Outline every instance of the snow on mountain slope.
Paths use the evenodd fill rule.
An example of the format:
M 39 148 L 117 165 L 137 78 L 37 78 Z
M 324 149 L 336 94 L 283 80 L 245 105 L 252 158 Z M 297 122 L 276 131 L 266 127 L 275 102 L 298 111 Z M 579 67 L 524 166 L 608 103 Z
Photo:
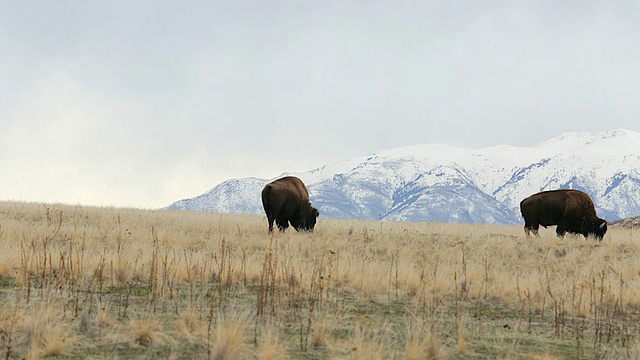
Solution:
M 259 213 L 263 211 L 260 199 L 260 191 L 266 182 L 262 179 L 252 178 L 246 178 L 244 179 L 234 179 L 228 180 L 215 187 L 210 191 L 194 198 L 181 200 L 170 205 L 165 209 L 176 210 L 209 211 L 228 213 Z M 256 193 L 256 189 L 259 189 Z
M 516 223 L 521 221 L 519 203 L 523 198 L 540 191 L 561 188 L 574 188 L 583 190 L 593 197 L 599 216 L 611 220 L 640 214 L 640 134 L 625 129 L 605 132 L 585 133 L 566 133 L 532 147 L 521 147 L 502 145 L 480 149 L 470 149 L 440 144 L 418 145 L 380 151 L 370 155 L 330 164 L 307 172 L 286 174 L 298 176 L 307 184 L 312 202 L 324 217 L 475 223 Z M 208 211 L 261 213 L 260 191 L 265 184 L 274 179 L 260 179 L 250 178 L 229 180 L 198 197 L 179 201 L 166 208 L 173 209 Z

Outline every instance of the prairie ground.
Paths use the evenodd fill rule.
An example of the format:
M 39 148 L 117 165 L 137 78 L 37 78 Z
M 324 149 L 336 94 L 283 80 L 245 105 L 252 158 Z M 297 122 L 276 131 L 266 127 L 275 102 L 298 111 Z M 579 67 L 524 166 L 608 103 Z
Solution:
M 611 228 L 602 242 L 573 235 L 557 240 L 553 229 L 542 229 L 540 238 L 525 238 L 522 226 L 506 226 L 333 220 L 320 218 L 314 233 L 268 233 L 265 216 L 221 214 L 6 202 L 0 204 L 0 357 L 33 359 L 49 357 L 118 359 L 137 358 L 211 359 L 570 359 L 640 359 L 640 234 L 635 230 Z

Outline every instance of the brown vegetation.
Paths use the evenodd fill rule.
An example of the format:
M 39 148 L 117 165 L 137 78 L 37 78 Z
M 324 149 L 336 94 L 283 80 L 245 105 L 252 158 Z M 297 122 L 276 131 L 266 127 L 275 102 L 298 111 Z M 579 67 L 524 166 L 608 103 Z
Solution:
M 611 228 L 603 242 L 588 241 L 573 235 L 559 241 L 551 229 L 542 232 L 540 238 L 526 239 L 521 226 L 508 226 L 320 220 L 314 233 L 267 233 L 265 216 L 160 211 L 21 203 L 0 203 L 0 350 L 5 357 L 40 358 L 50 356 L 125 358 L 146 357 L 213 359 L 257 358 L 262 359 L 307 358 L 343 359 L 546 358 L 621 358 L 637 356 L 640 313 L 640 236 L 634 229 Z

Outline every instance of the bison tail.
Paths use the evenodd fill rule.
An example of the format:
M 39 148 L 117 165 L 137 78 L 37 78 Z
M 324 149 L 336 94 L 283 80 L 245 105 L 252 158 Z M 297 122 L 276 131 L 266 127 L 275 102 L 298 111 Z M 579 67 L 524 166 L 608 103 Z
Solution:
M 268 213 L 269 205 L 270 194 L 272 189 L 272 187 L 269 183 L 268 185 L 266 185 L 262 191 L 262 201 L 264 210 Z

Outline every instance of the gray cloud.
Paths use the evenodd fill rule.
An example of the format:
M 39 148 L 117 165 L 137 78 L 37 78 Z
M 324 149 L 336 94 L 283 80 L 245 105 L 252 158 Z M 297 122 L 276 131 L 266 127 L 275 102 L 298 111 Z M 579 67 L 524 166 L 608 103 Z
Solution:
M 240 1 L 219 1 L 211 3 L 65 1 L 54 3 L 8 2 L 0 14 L 0 128 L 2 135 L 0 162 L 6 174 L 0 182 L 2 199 L 158 207 L 178 199 L 197 195 L 227 178 L 248 176 L 273 177 L 284 171 L 301 170 L 390 147 L 435 142 L 480 148 L 499 144 L 532 145 L 565 131 L 596 131 L 623 128 L 639 131 L 639 59 L 640 5 L 631 1 L 604 3 L 592 1 L 567 2 L 535 1 L 368 2 L 342 1 L 318 3 L 282 2 L 271 4 Z

